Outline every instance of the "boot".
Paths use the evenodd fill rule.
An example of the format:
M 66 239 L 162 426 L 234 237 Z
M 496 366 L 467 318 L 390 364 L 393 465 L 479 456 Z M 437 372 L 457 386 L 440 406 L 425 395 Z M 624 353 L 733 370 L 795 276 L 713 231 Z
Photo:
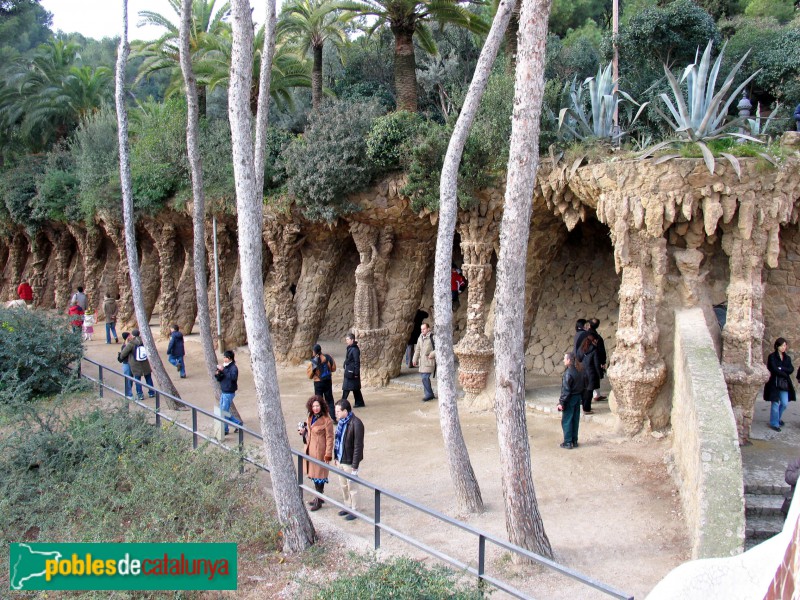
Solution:
M 310 502 L 310 508 L 309 510 L 313 512 L 318 510 L 320 509 L 322 504 L 322 500 L 318 498 L 316 498 Z

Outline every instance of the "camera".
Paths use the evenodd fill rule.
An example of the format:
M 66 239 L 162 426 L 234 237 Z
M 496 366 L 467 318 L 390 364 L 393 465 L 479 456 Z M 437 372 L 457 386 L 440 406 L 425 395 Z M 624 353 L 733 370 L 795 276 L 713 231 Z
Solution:
M 298 422 L 298 426 L 297 427 L 298 431 L 302 431 L 302 430 L 306 429 L 307 425 L 305 422 L 301 421 L 302 422 Z

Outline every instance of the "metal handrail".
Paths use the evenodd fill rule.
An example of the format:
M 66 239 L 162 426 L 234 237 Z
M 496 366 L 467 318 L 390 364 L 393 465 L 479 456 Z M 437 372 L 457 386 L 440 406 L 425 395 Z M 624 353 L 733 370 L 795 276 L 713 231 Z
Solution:
M 622 600 L 633 600 L 634 597 L 558 563 L 416 502 L 395 492 L 351 474 L 297 450 L 290 448 L 291 453 L 297 457 L 297 475 L 298 487 L 312 495 L 349 512 L 374 527 L 374 548 L 379 550 L 381 543 L 380 531 L 385 531 L 391 535 L 455 567 L 478 577 L 479 581 L 491 584 L 498 589 L 522 599 L 528 599 L 530 596 L 495 577 L 485 574 L 486 541 L 582 583 L 612 597 Z M 125 393 L 106 384 L 103 372 L 107 371 L 141 385 L 154 393 L 155 405 L 153 409 L 135 396 L 127 399 L 136 405 L 155 414 L 157 426 L 163 419 L 193 434 L 193 449 L 198 448 L 198 438 L 228 451 L 236 451 L 239 455 L 241 473 L 244 469 L 244 462 L 249 463 L 262 470 L 270 472 L 269 467 L 246 455 L 244 451 L 244 437 L 245 433 L 262 442 L 263 438 L 260 434 L 234 422 L 203 409 L 118 371 L 84 356 L 82 360 L 98 367 L 98 378 L 93 378 L 81 370 L 81 376 L 99 385 L 99 391 L 101 398 L 105 388 L 125 398 Z M 449 525 L 478 537 L 478 567 L 473 567 L 381 522 L 381 499 L 383 495 Z M 373 491 L 375 514 L 374 518 L 316 491 L 303 483 L 303 461 L 316 464 Z M 235 449 L 200 432 L 197 426 L 197 413 L 238 429 L 238 439 Z M 192 411 L 192 428 L 185 425 L 176 419 L 161 413 L 161 396 L 168 398 Z

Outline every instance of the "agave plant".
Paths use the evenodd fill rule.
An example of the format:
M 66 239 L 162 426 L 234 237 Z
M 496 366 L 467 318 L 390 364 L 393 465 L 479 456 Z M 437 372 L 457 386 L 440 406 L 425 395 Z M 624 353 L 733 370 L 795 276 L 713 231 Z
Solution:
M 747 119 L 747 123 L 751 136 L 756 137 L 766 135 L 773 118 L 778 114 L 781 106 L 778 102 L 768 118 L 762 119 L 760 109 L 760 103 L 758 103 L 756 110 L 755 119 Z
M 559 133 L 563 130 L 573 137 L 581 140 L 593 138 L 615 142 L 626 132 L 614 128 L 614 115 L 623 99 L 639 107 L 631 125 L 636 121 L 647 103 L 640 105 L 626 93 L 615 89 L 617 82 L 612 79 L 612 66 L 610 62 L 605 68 L 600 65 L 596 76 L 587 78 L 580 86 L 575 78 L 564 86 L 563 96 L 568 98 L 569 106 L 562 108 L 559 113 L 558 125 Z M 583 93 L 588 90 L 590 113 L 586 113 Z
M 730 130 L 742 124 L 741 119 L 728 119 L 728 112 L 731 105 L 760 70 L 747 77 L 735 90 L 731 92 L 735 77 L 749 53 L 745 54 L 731 70 L 718 91 L 716 85 L 724 54 L 724 48 L 711 66 L 711 55 L 713 41 L 709 41 L 701 59 L 698 49 L 694 63 L 687 66 L 680 80 L 676 79 L 668 66 L 664 64 L 664 70 L 672 92 L 672 99 L 664 92 L 660 96 L 670 113 L 671 118 L 656 106 L 655 110 L 673 129 L 678 136 L 678 140 L 667 140 L 649 148 L 640 158 L 644 158 L 677 142 L 688 142 L 698 144 L 710 173 L 715 171 L 715 162 L 713 154 L 704 141 L 730 136 L 760 142 L 757 138 Z M 736 172 L 740 173 L 739 161 L 730 154 L 721 153 L 731 164 Z M 662 162 L 675 156 L 674 155 L 659 157 L 658 161 Z M 681 87 L 685 81 L 686 95 Z

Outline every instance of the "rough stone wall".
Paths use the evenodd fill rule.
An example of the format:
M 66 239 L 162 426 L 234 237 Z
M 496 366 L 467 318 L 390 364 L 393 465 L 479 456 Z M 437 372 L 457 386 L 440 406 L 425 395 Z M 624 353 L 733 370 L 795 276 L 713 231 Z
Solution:
M 612 353 L 616 343 L 616 331 L 619 305 L 617 296 L 620 279 L 614 269 L 613 251 L 606 227 L 594 219 L 578 225 L 569 235 L 560 252 L 551 264 L 544 280 L 546 284 L 543 290 L 526 355 L 526 367 L 530 373 L 540 375 L 557 375 L 563 373 L 563 353 L 572 349 L 576 319 L 597 317 L 601 321 L 600 332 L 604 339 L 608 355 Z
M 738 444 L 737 427 L 719 360 L 701 308 L 680 310 L 675 316 L 675 340 L 672 370 L 672 445 L 686 521 L 692 540 L 692 559 L 735 555 L 741 553 L 744 540 L 744 497 L 742 464 Z
M 773 349 L 774 340 L 780 337 L 787 338 L 789 345 L 789 353 L 795 356 L 800 348 L 800 232 L 796 225 L 781 228 L 781 249 L 777 267 L 767 271 L 765 278 L 764 311 L 765 329 L 762 348 L 764 362 Z
M 353 300 L 355 293 L 355 270 L 359 263 L 359 256 L 351 237 L 343 246 L 343 254 L 339 269 L 335 276 L 335 280 L 325 315 L 319 335 L 320 339 L 342 341 L 353 322 Z

